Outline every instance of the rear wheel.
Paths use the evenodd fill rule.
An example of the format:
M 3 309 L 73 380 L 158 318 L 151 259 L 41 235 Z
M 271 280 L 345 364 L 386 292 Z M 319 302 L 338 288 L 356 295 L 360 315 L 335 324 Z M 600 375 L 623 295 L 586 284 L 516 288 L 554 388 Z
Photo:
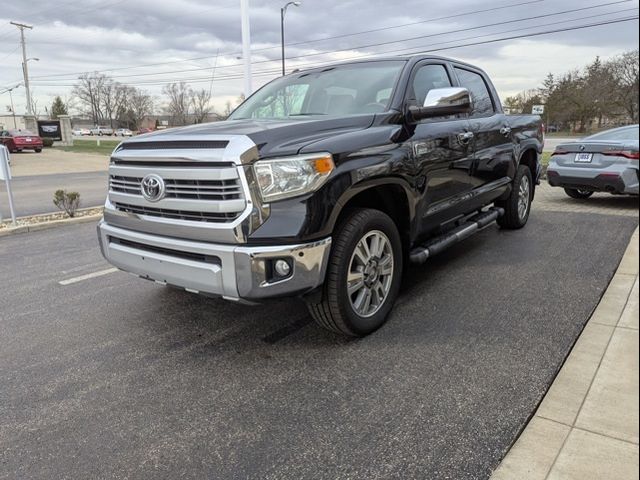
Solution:
M 35 149 L 36 154 L 37 153 L 39 153 L 43 150 L 40 148 L 39 148 Z
M 334 237 L 331 254 L 321 298 L 313 300 L 306 299 L 312 317 L 322 327 L 340 334 L 352 336 L 364 336 L 374 331 L 384 323 L 397 297 L 401 279 L 403 257 L 400 236 L 394 223 L 389 216 L 377 210 L 367 209 L 360 209 L 350 212 L 338 228 Z
M 573 198 L 578 199 L 586 199 L 592 196 L 594 192 L 592 191 L 581 189 L 575 189 L 565 188 L 564 190 L 567 195 Z
M 531 173 L 528 167 L 523 165 L 519 166 L 514 179 L 511 193 L 507 199 L 496 202 L 496 206 L 503 208 L 505 212 L 503 216 L 498 218 L 497 222 L 502 228 L 509 229 L 518 229 L 524 227 L 528 220 L 531 208 L 531 202 L 533 195 L 533 183 Z

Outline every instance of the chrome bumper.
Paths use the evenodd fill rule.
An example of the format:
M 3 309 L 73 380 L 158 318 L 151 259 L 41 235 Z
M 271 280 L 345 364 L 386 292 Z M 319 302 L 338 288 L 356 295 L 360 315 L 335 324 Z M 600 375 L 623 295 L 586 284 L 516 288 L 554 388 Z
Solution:
M 314 243 L 279 246 L 240 246 L 213 244 L 153 235 L 115 227 L 103 221 L 97 227 L 101 250 L 106 260 L 120 269 L 160 283 L 181 287 L 191 292 L 218 295 L 230 300 L 258 301 L 266 298 L 301 294 L 309 291 L 323 283 L 330 251 L 331 237 Z M 290 275 L 283 279 L 273 280 L 269 262 L 276 259 L 286 259 L 292 267 Z

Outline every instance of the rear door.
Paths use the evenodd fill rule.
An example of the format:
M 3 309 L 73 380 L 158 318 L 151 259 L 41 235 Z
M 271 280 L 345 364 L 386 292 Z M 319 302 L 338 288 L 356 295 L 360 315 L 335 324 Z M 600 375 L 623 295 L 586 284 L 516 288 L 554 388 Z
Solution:
M 457 209 L 463 202 L 473 186 L 469 173 L 473 150 L 473 140 L 467 136 L 470 126 L 465 114 L 424 119 L 410 127 L 414 129 L 409 140 L 415 163 L 416 187 L 424 193 L 417 209 L 420 219 L 419 232 L 424 234 L 454 216 Z M 407 107 L 411 105 L 422 106 L 428 92 L 432 89 L 449 87 L 453 85 L 453 73 L 449 64 L 431 60 L 416 64 L 412 71 L 405 97 Z
M 469 116 L 470 128 L 474 135 L 474 146 L 473 159 L 470 173 L 474 189 L 479 189 L 488 191 L 502 186 L 509 182 L 515 175 L 515 151 L 511 128 L 507 117 L 502 111 L 497 97 L 484 73 L 467 66 L 454 65 L 454 70 L 459 86 L 467 88 L 472 95 L 473 109 Z

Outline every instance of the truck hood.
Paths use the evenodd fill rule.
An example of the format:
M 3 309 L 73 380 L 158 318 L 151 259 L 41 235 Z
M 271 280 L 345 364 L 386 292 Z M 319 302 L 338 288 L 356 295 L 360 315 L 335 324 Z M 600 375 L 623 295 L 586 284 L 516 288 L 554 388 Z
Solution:
M 247 135 L 257 146 L 261 157 L 268 157 L 297 154 L 305 146 L 331 136 L 368 128 L 373 122 L 375 115 L 371 114 L 346 116 L 326 116 L 301 117 L 279 120 L 263 119 L 229 120 L 195 125 L 159 131 L 143 135 L 137 138 L 148 140 L 169 141 L 178 137 L 193 136 L 194 140 L 206 135 Z

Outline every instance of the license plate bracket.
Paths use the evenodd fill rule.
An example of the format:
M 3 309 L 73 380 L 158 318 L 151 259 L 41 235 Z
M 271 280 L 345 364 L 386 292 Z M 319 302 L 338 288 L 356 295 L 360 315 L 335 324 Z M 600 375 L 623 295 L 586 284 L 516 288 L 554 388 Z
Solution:
M 574 160 L 575 163 L 591 163 L 593 158 L 593 154 L 591 153 L 577 153 Z

